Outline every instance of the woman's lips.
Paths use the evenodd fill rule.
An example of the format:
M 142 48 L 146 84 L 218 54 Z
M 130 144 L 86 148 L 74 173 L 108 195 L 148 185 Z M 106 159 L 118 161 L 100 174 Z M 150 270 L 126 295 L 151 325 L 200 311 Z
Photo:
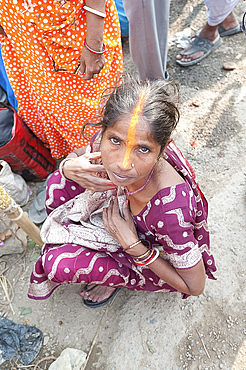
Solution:
M 133 178 L 131 177 L 120 174 L 118 174 L 116 173 L 111 171 L 111 173 L 115 178 L 116 179 L 119 181 L 123 182 L 128 181 Z

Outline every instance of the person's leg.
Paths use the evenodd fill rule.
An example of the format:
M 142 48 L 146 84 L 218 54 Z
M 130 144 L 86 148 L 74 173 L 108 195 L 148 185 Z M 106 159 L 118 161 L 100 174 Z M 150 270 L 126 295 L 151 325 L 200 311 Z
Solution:
M 88 288 L 80 293 L 86 300 L 90 300 L 94 302 L 100 302 L 110 296 L 116 288 L 118 286 L 124 286 L 125 282 L 122 273 L 126 273 L 126 277 L 130 272 L 122 266 L 121 273 L 118 269 L 118 262 L 113 259 L 110 255 L 104 252 L 88 249 L 82 246 L 74 244 L 65 244 L 63 245 L 51 248 L 47 245 L 48 250 L 41 259 L 45 279 L 48 280 L 52 287 L 55 283 L 56 287 L 62 284 L 86 284 Z
M 203 0 L 207 7 L 207 11 L 208 21 L 200 32 L 199 36 L 206 40 L 211 41 L 210 47 L 213 48 L 212 44 L 219 46 L 220 44 L 220 36 L 218 28 L 220 22 L 226 30 L 232 29 L 237 26 L 238 22 L 233 12 L 233 9 L 238 1 L 239 0 L 232 0 L 234 1 L 226 0 L 219 0 L 215 2 L 212 0 Z M 199 50 L 199 46 L 197 47 L 197 51 L 188 55 L 184 55 L 192 46 L 192 42 L 181 54 L 176 56 L 177 62 L 180 61 L 186 63 L 186 62 L 197 61 L 204 55 L 205 51 Z
M 129 21 L 129 33 L 130 51 L 134 62 L 137 68 L 140 79 L 148 78 L 152 80 L 160 78 L 168 79 L 168 74 L 166 69 L 168 42 L 169 14 L 170 0 L 123 0 L 124 7 L 126 15 Z
M 220 24 L 225 22 L 224 26 L 226 29 L 226 24 L 228 24 L 228 27 L 232 28 L 236 26 L 237 25 L 237 21 L 235 17 L 232 13 L 234 8 L 238 2 L 238 0 L 204 0 L 204 2 L 207 8 L 207 12 L 208 24 L 211 26 L 217 26 Z

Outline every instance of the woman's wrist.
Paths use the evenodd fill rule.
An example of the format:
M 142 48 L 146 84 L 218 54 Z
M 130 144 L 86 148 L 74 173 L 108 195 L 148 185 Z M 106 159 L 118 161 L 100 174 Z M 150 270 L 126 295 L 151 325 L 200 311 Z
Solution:
M 81 155 L 77 152 L 76 151 L 72 152 L 65 158 L 69 159 L 73 159 L 78 157 Z
M 86 41 L 89 47 L 94 50 L 99 51 L 101 51 L 103 47 L 103 43 L 104 21 L 104 17 L 101 17 L 95 14 L 86 11 L 86 20 L 87 26 Z M 105 1 L 103 0 L 86 0 L 85 5 L 90 8 L 92 8 L 102 13 L 105 13 Z
M 63 169 L 63 173 L 65 178 L 71 181 L 70 178 L 71 174 L 68 168 L 69 167 L 69 163 L 67 162 L 71 162 L 69 161 L 75 159 L 75 157 L 71 158 L 72 157 L 66 159 L 68 159 L 68 160 L 64 162 L 62 169 Z
M 125 249 L 126 253 L 130 254 L 131 256 L 136 257 L 141 255 L 145 253 L 148 249 L 148 247 L 146 247 L 141 241 L 140 243 L 133 247 L 129 249 L 128 249 L 129 247 Z M 135 244 L 134 242 L 133 244 Z
M 85 41 L 89 48 L 96 51 L 101 52 L 105 47 L 103 41 L 103 37 L 100 37 L 97 39 L 89 36 L 89 34 L 87 34 L 86 41 Z M 88 50 L 86 46 L 84 44 L 84 47 Z

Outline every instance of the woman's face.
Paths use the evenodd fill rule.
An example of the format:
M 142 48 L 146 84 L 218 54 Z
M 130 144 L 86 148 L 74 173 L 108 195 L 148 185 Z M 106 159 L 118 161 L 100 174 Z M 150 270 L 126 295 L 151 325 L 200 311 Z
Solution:
M 130 121 L 130 117 L 121 118 L 116 122 L 114 126 L 107 128 L 103 135 L 101 142 L 101 151 L 102 161 L 110 179 L 116 186 L 127 186 L 134 184 L 133 188 L 141 187 L 146 181 L 151 170 L 156 162 L 160 152 L 161 146 L 155 142 L 151 135 L 151 133 L 147 122 L 142 117 L 135 126 L 136 128 L 135 136 L 131 143 L 127 139 Z M 128 160 L 126 162 L 126 156 Z

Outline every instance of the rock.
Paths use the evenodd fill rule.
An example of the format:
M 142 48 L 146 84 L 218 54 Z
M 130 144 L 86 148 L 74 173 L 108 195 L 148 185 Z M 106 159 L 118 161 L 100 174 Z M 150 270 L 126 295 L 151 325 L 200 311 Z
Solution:
M 190 106 L 200 107 L 201 105 L 202 104 L 198 101 L 193 101 L 189 103 L 189 107 Z
M 4 246 L 1 246 L 0 249 L 0 257 L 3 257 L 1 256 L 6 255 L 18 253 L 22 253 L 27 247 L 27 238 L 26 234 L 22 229 L 18 229 L 16 232 L 16 237 L 17 235 L 18 239 L 14 236 L 9 237 L 9 238 L 4 240 Z
M 50 336 L 44 336 L 43 345 L 46 346 L 50 338 L 48 337 Z
M 86 353 L 80 350 L 75 349 L 71 348 L 66 348 L 66 349 L 62 351 L 61 355 L 50 365 L 49 370 L 62 370 L 60 369 L 67 370 L 81 370 L 82 366 L 85 362 L 86 358 Z
M 237 66 L 236 63 L 232 62 L 226 62 L 223 64 L 223 68 L 226 70 L 232 70 L 236 69 Z

